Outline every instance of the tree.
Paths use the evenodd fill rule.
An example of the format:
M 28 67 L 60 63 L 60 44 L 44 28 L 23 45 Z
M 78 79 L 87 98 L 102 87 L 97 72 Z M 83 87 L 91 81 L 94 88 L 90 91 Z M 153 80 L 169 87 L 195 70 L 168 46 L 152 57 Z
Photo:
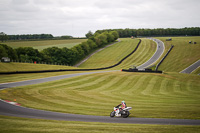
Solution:
M 74 51 L 74 56 L 75 58 L 73 62 L 75 63 L 76 62 L 81 59 L 85 56 L 84 52 L 80 45 L 75 45 L 77 46 L 72 47 L 73 53 Z
M 112 33 L 106 32 L 107 38 L 108 43 L 109 42 L 113 42 L 114 40 L 114 35 Z
M 20 47 L 16 49 L 18 56 L 21 61 L 42 61 L 43 58 L 42 55 L 38 50 L 31 47 Z
M 119 35 L 117 31 L 111 31 L 111 33 L 114 37 L 114 41 L 115 40 L 119 38 Z
M 74 37 L 67 35 L 66 35 L 65 36 L 61 36 L 61 39 L 70 39 Z
M 88 38 L 89 38 L 93 36 L 93 34 L 90 30 L 87 34 L 84 35 Z
M 4 44 L 0 44 L 0 46 L 1 46 L 6 50 L 3 52 L 6 52 L 7 56 L 8 57 L 12 60 L 17 60 L 18 58 L 17 54 L 15 50 L 16 49 L 14 49 L 11 47 Z
M 8 57 L 8 55 L 5 48 L 1 45 L 0 46 L 0 59 L 3 57 Z
M 87 42 L 88 44 L 91 49 L 92 50 L 97 48 L 97 46 L 93 40 L 89 39 L 88 40 Z
M 90 51 L 90 47 L 87 42 L 82 42 L 80 45 L 82 49 L 83 50 L 85 55 L 88 55 Z
M 8 36 L 3 32 L 1 32 L 0 35 L 0 40 L 3 42 L 8 40 Z

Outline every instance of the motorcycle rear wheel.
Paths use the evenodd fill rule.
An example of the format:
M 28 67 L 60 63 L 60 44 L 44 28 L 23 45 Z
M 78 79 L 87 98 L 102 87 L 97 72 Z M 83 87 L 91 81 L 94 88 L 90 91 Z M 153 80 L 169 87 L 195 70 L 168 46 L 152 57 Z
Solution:
M 128 112 L 127 110 L 126 113 L 122 115 L 123 118 L 127 118 L 130 114 L 129 110 Z

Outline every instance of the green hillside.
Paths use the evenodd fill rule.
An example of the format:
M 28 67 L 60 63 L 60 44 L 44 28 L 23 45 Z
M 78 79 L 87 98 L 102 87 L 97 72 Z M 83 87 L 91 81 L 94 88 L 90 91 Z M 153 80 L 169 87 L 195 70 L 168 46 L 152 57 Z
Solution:
M 159 68 L 161 70 L 169 72 L 179 72 L 183 70 L 195 62 L 200 59 L 200 52 L 199 54 L 200 48 L 200 37 L 198 36 L 199 37 L 170 37 L 171 38 L 172 38 L 172 41 L 166 41 L 169 37 L 159 37 L 156 38 L 162 40 L 165 44 L 167 50 L 169 49 L 171 45 L 174 45 L 174 47 L 170 53 L 164 61 Z M 189 41 L 192 41 L 198 43 L 196 44 L 189 44 Z
M 132 108 L 130 117 L 157 118 L 194 119 L 200 119 L 199 111 L 200 112 L 199 100 L 200 98 L 200 83 L 199 68 L 191 74 L 179 74 L 179 70 L 192 63 L 193 56 L 195 60 L 200 57 L 197 51 L 199 51 L 199 37 L 188 37 L 187 40 L 178 36 L 169 42 L 164 40 L 167 38 L 158 38 L 165 42 L 166 52 L 173 43 L 175 47 L 163 63 L 159 69 L 164 70 L 164 74 L 135 73 L 121 72 L 109 72 L 79 76 L 71 78 L 50 82 L 39 84 L 0 90 L 0 98 L 13 101 L 14 99 L 23 106 L 27 107 L 66 113 L 104 116 L 108 116 L 113 109 L 114 106 L 118 105 L 120 101 L 125 100 L 128 106 L 134 107 Z M 0 120 L 7 121 L 1 127 L 2 130 L 6 130 L 5 126 L 9 125 L 13 127 L 8 130 L 9 131 L 17 130 L 22 131 L 18 126 L 26 126 L 26 123 L 33 125 L 37 127 L 39 132 L 48 127 L 45 131 L 49 131 L 49 123 L 53 129 L 60 127 L 70 129 L 70 131 L 89 131 L 82 128 L 86 126 L 88 129 L 101 131 L 105 129 L 112 131 L 117 128 L 122 124 L 117 125 L 100 123 L 94 123 L 70 122 L 70 125 L 77 128 L 69 128 L 64 126 L 65 124 L 69 125 L 69 122 L 63 122 L 43 120 L 38 120 L 0 116 Z M 82 68 L 87 68 L 91 66 L 95 68 L 102 67 L 115 64 L 134 49 L 138 43 L 138 39 L 127 39 L 121 39 L 121 42 L 113 45 L 96 54 L 86 62 L 79 67 Z M 132 65 L 139 65 L 145 62 L 152 56 L 156 49 L 156 45 L 153 41 L 146 39 L 142 39 L 142 42 L 137 51 L 120 65 L 113 69 L 118 70 L 122 68 L 128 68 Z M 148 128 L 144 131 L 153 132 L 159 130 L 158 132 L 193 132 L 198 131 L 198 127 L 177 126 L 139 125 L 128 124 L 125 130 L 122 130 L 128 132 L 133 130 L 139 132 L 142 127 Z M 54 73 L 33 74 L 1 75 L 0 83 L 32 79 L 74 73 L 76 72 L 58 72 Z M 69 68 L 64 66 L 55 66 L 34 64 L 2 63 L 3 64 L 8 65 L 0 68 L 4 71 L 11 70 L 33 70 Z M 196 39 L 197 44 L 185 44 L 192 38 Z M 32 126 L 25 131 L 37 131 Z M 177 64 L 182 61 L 185 66 Z M 186 62 L 183 57 L 189 58 Z M 168 65 L 171 61 L 175 64 Z
M 139 39 L 121 38 L 121 42 L 115 44 L 97 53 L 91 57 L 85 62 L 78 67 L 83 68 L 96 68 L 105 67 L 113 65 L 117 63 L 127 55 L 133 51 L 137 45 L 139 41 Z M 128 58 L 120 65 L 112 69 L 117 69 L 128 68 L 132 65 L 137 65 L 137 66 L 147 61 L 154 53 L 156 49 L 156 45 L 152 40 L 146 39 L 142 39 L 142 41 L 139 47 L 135 53 Z
M 77 68 L 68 66 L 56 65 L 51 65 L 41 64 L 25 63 L 16 63 L 10 62 L 12 63 L 0 63 L 0 72 L 8 72 L 23 71 L 32 71 L 47 70 L 52 70 L 67 69 L 75 69 Z
M 70 48 L 76 45 L 81 43 L 82 42 L 86 41 L 88 39 L 68 39 L 64 40 L 50 40 L 34 41 L 10 41 L 3 43 L 5 44 L 12 47 L 12 48 L 25 47 L 33 47 L 34 49 L 38 49 L 40 51 L 46 48 L 51 47 L 57 47 L 61 48 L 65 47 Z
M 19 87 L 2 90 L 0 92 L 0 98 L 11 100 L 16 99 L 17 102 L 27 107 L 60 112 L 91 115 L 99 115 L 108 116 L 112 110 L 114 106 L 118 105 L 120 101 L 125 100 L 128 106 L 133 107 L 131 117 L 163 118 L 193 119 L 200 119 L 199 111 L 200 112 L 199 100 L 200 98 L 200 76 L 196 75 L 176 74 L 147 74 L 120 72 L 109 72 L 105 73 L 93 74 L 66 79 L 35 85 L 31 85 L 23 87 Z

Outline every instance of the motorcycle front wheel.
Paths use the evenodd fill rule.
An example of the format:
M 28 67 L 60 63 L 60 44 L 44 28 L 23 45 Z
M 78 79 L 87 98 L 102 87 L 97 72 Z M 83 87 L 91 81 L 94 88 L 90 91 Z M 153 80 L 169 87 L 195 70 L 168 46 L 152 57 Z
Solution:
M 115 115 L 115 111 L 113 111 L 110 113 L 110 117 L 114 117 Z

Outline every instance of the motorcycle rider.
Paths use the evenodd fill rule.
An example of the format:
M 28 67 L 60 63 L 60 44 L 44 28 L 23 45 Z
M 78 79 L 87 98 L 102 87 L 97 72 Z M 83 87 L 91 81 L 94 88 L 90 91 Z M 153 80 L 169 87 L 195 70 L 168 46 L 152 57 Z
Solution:
M 120 112 L 125 108 L 127 107 L 125 101 L 122 101 L 121 104 L 120 104 L 117 106 L 116 107 L 120 109 L 119 110 Z M 122 104 L 122 107 L 119 108 L 119 105 L 120 107 Z

